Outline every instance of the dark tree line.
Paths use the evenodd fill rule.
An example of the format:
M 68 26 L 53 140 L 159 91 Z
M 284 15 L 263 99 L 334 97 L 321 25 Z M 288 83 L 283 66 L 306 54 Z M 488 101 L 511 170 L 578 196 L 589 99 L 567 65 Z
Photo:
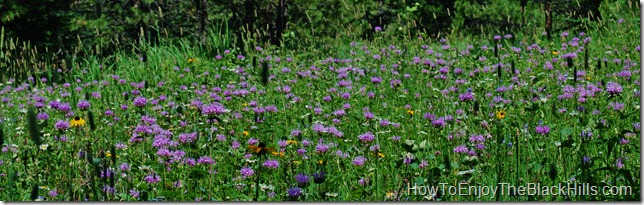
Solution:
M 5 28 L 5 39 L 19 39 L 48 52 L 46 58 L 65 59 L 95 55 L 101 57 L 109 56 L 118 49 L 138 49 L 144 55 L 145 51 L 140 46 L 142 42 L 152 45 L 158 44 L 162 39 L 190 39 L 207 47 L 207 52 L 217 53 L 224 49 L 235 47 L 249 49 L 247 44 L 298 47 L 311 45 L 313 39 L 331 39 L 351 33 L 354 38 L 372 39 L 374 35 L 373 27 L 393 28 L 386 31 L 400 35 L 415 35 L 422 32 L 430 36 L 435 36 L 451 31 L 455 21 L 462 22 L 459 32 L 477 33 L 478 29 L 483 26 L 503 32 L 513 33 L 523 28 L 527 21 L 544 26 L 547 31 L 555 32 L 559 29 L 570 29 L 579 26 L 582 19 L 597 20 L 601 18 L 600 9 L 603 0 L 521 0 L 514 1 L 486 0 L 439 0 L 435 1 L 365 0 L 193 0 L 189 1 L 175 0 L 4 0 L 0 5 L 0 26 Z M 520 14 L 510 13 L 510 22 L 492 11 L 483 15 L 473 16 L 466 11 L 479 10 L 482 5 L 489 7 L 504 7 L 520 9 Z M 225 27 L 232 37 L 231 41 L 214 45 L 212 31 L 223 23 L 227 23 Z M 544 18 L 536 19 L 532 16 L 526 16 L 526 9 L 543 13 Z M 407 33 L 398 31 L 398 27 L 406 29 Z

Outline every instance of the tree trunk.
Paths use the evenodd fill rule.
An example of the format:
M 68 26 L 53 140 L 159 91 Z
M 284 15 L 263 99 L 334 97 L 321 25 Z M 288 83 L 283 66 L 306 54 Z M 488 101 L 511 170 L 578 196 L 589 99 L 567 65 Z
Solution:
M 197 10 L 199 10 L 199 34 L 201 38 L 201 42 L 202 44 L 206 44 L 207 36 L 207 23 L 208 13 L 207 8 L 208 10 L 207 3 L 209 3 L 205 0 L 196 0 L 197 6 Z
M 255 2 L 252 0 L 248 0 L 244 2 L 244 17 L 242 26 L 247 28 L 246 32 L 250 32 L 251 36 L 250 37 L 252 40 L 254 37 L 253 32 L 254 34 L 254 26 L 253 26 L 255 14 L 255 7 L 254 9 Z
M 279 0 L 280 2 L 278 6 L 277 13 L 278 11 L 277 16 L 276 29 L 275 36 L 272 43 L 277 46 L 279 47 L 281 45 L 282 37 L 284 30 L 285 24 L 285 20 L 284 16 L 286 3 L 285 4 L 285 0 Z
M 527 0 L 521 0 L 521 6 L 522 18 L 522 22 L 524 26 L 526 24 L 525 15 L 525 8 L 527 4 Z
M 545 16 L 547 37 L 550 39 L 551 38 L 552 26 L 552 17 L 550 0 L 547 0 L 544 2 L 545 6 L 545 11 L 546 15 Z

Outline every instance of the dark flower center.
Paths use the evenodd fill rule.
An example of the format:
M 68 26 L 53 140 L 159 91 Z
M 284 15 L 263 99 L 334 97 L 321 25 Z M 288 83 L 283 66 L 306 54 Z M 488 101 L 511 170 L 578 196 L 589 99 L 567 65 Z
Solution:
M 80 119 L 81 118 L 77 116 L 73 119 L 76 121 L 79 121 Z

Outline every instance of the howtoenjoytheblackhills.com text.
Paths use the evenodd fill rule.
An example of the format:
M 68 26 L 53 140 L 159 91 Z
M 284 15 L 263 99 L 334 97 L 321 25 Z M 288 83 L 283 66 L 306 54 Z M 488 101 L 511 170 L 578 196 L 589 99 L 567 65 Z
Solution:
M 561 183 L 554 185 L 544 185 L 537 183 L 528 183 L 524 185 L 512 185 L 508 183 L 500 183 L 497 185 L 488 186 L 476 185 L 472 185 L 465 183 L 456 184 L 440 183 L 436 186 L 420 185 L 408 183 L 407 191 L 407 195 L 426 196 L 439 194 L 445 196 L 476 196 L 477 198 L 488 197 L 493 198 L 498 195 L 503 196 L 555 196 L 559 195 L 566 196 L 595 196 L 602 195 L 606 196 L 627 195 L 632 195 L 632 187 L 628 186 L 594 186 L 587 183 Z

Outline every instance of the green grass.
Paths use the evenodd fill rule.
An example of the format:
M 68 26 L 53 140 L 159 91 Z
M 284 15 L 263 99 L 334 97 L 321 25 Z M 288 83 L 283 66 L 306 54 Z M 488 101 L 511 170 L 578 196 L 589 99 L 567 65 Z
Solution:
M 312 48 L 297 50 L 278 48 L 257 50 L 249 44 L 241 59 L 242 49 L 230 48 L 230 52 L 202 47 L 188 41 L 170 41 L 154 46 L 142 43 L 132 51 L 121 51 L 107 58 L 90 57 L 78 61 L 78 66 L 65 75 L 52 69 L 42 74 L 48 81 L 4 82 L 0 115 L 3 145 L 0 186 L 0 198 L 9 201 L 24 201 L 41 197 L 49 201 L 89 200 L 110 201 L 132 201 L 162 199 L 172 201 L 212 200 L 217 201 L 288 201 L 287 189 L 298 186 L 295 175 L 303 173 L 309 176 L 325 171 L 325 182 L 302 185 L 301 201 L 414 201 L 429 200 L 452 201 L 549 201 L 640 200 L 640 130 L 633 125 L 639 122 L 639 52 L 637 48 L 639 24 L 637 17 L 626 16 L 623 23 L 616 23 L 618 18 L 608 18 L 594 26 L 606 28 L 579 36 L 576 32 L 549 40 L 539 33 L 520 33 L 500 41 L 499 57 L 495 57 L 492 40 L 453 34 L 443 44 L 437 39 L 411 39 L 396 41 L 381 33 L 371 42 L 342 43 L 348 39 L 337 40 L 330 50 Z M 485 195 L 469 194 L 416 195 L 408 193 L 408 186 L 457 186 L 463 182 L 470 186 L 494 186 L 501 183 L 517 186 L 556 186 L 570 182 L 595 186 L 629 187 L 631 192 L 612 195 L 591 194 L 567 196 L 529 193 Z M 186 152 L 179 161 L 166 166 L 160 162 L 159 150 L 153 143 L 158 136 L 172 132 L 171 140 L 178 144 L 167 149 Z M 250 154 L 248 139 L 256 139 L 277 150 L 280 139 L 298 141 L 285 147 L 284 156 Z M 572 68 L 565 65 L 563 55 L 576 50 L 576 46 L 561 47 L 576 36 L 588 52 L 588 63 L 585 67 L 585 50 L 581 50 L 573 61 L 577 71 L 585 72 L 573 83 Z M 218 100 L 229 111 L 216 115 L 222 121 L 210 123 L 193 102 L 198 101 L 206 105 Z M 569 99 L 557 99 L 569 86 L 593 90 L 591 85 L 603 89 L 580 101 L 578 91 Z M 155 118 L 153 134 L 142 134 L 143 142 L 131 142 L 137 126 L 147 128 L 144 118 Z M 27 113 L 38 101 L 41 96 L 44 107 L 35 108 L 36 113 L 48 113 L 48 119 L 27 125 Z M 73 120 L 77 116 L 87 121 L 87 125 L 66 130 L 57 130 L 56 123 Z M 230 36 L 211 33 L 211 45 L 224 48 L 230 43 Z M 261 61 L 268 61 L 270 78 L 267 85 L 261 85 Z M 620 95 L 611 96 L 604 85 L 609 82 L 618 83 L 624 89 Z M 71 106 L 71 113 L 61 112 L 47 105 L 58 100 Z M 339 130 L 343 136 L 315 132 L 313 127 L 321 125 Z M 145 107 L 135 107 L 133 90 L 149 100 Z M 262 108 L 274 105 L 278 111 L 255 115 L 252 104 Z M 429 116 L 454 118 L 443 126 L 434 126 Z M 187 165 L 203 156 L 211 157 L 217 164 Z M 615 75 L 624 70 L 626 60 L 632 62 L 630 79 Z M 29 130 L 42 130 L 42 144 L 35 144 Z M 268 159 L 279 160 L 279 168 L 259 168 Z M 177 143 L 188 133 L 198 133 L 193 143 Z M 467 93 L 471 87 L 475 101 L 460 101 L 459 95 Z M 254 175 L 244 179 L 239 171 L 245 167 L 253 168 Z M 360 142 L 359 137 L 368 132 L 376 136 L 372 142 Z M 160 177 L 158 182 L 148 184 L 144 178 L 154 172 Z M 64 75 L 69 87 L 52 81 L 56 75 Z M 462 144 L 477 156 L 454 152 Z M 85 98 L 92 104 L 84 111 L 76 104 Z M 99 174 L 109 167 L 115 170 L 113 179 Z M 484 149 L 477 149 L 478 143 L 469 138 L 482 135 Z M 363 166 L 356 166 L 353 162 L 358 155 L 367 158 Z M 537 134 L 537 126 L 549 126 L 549 134 Z M 89 129 L 89 111 L 93 113 L 96 129 Z M 259 175 L 259 185 L 273 187 L 255 194 Z M 611 103 L 623 103 L 623 109 L 613 111 Z M 330 146 L 327 152 L 316 152 L 318 145 Z M 502 110 L 508 113 L 502 120 L 494 114 Z M 371 82 L 373 76 L 383 79 L 379 86 Z M 373 115 L 373 119 L 364 118 L 366 106 Z M 590 139 L 580 136 L 588 130 L 594 135 Z M 113 192 L 105 193 L 103 186 L 112 186 Z M 400 80 L 400 86 L 389 86 L 394 80 Z M 553 69 L 545 69 L 546 62 L 552 62 Z M 88 97 L 94 92 L 100 93 L 100 98 Z M 121 170 L 122 164 L 129 164 L 130 170 Z M 526 48 L 533 44 L 540 46 L 530 51 Z M 291 89 L 288 96 L 283 90 L 286 85 Z M 583 157 L 589 157 L 592 163 L 583 163 Z M 502 63 L 501 76 L 495 65 Z M 449 71 L 439 79 L 443 67 Z M 301 130 L 301 135 L 292 135 L 293 130 Z M 588 44 L 582 42 L 587 36 L 592 38 Z M 144 83 L 143 89 L 130 83 Z M 218 135 L 225 136 L 225 141 L 216 140 Z M 379 152 L 369 150 L 379 144 Z M 388 121 L 393 125 L 383 126 L 382 121 Z M 496 92 L 502 86 L 509 90 Z M 337 86 L 350 81 L 350 86 Z M 140 59 L 143 51 L 148 59 Z M 58 141 L 64 135 L 67 142 Z M 566 80 L 558 79 L 568 73 Z M 105 115 L 109 109 L 114 116 Z

